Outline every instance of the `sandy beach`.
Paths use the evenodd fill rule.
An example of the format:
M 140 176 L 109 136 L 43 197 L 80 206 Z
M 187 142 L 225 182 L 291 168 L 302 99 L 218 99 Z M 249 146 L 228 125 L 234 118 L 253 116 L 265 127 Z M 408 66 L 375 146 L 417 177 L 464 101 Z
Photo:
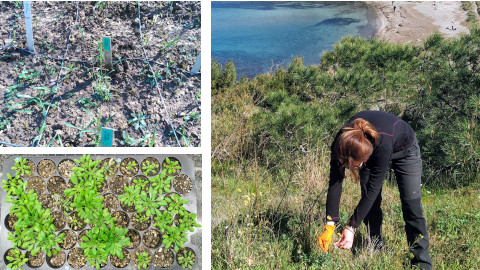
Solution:
M 373 7 L 377 14 L 377 25 L 379 29 L 376 35 L 377 38 L 396 43 L 407 43 L 420 44 L 434 32 L 438 32 L 447 38 L 459 36 L 464 33 L 468 33 L 469 31 L 466 21 L 467 17 L 467 12 L 463 10 L 459 1 L 440 2 L 436 1 L 417 2 L 395 1 L 384 1 L 380 2 L 368 2 Z M 475 2 L 472 3 L 476 9 Z

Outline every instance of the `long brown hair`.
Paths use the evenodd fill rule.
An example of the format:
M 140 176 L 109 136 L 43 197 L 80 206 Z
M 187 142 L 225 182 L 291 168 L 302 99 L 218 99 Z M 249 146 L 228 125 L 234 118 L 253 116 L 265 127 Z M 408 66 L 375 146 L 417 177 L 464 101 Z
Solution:
M 374 126 L 367 121 L 361 118 L 357 118 L 350 123 L 350 125 L 343 128 L 343 132 L 340 136 L 337 143 L 337 155 L 339 160 L 342 165 L 341 170 L 342 175 L 345 176 L 345 169 L 348 167 L 352 174 L 355 182 L 359 182 L 359 176 L 358 171 L 360 168 L 360 164 L 370 157 L 373 152 L 374 144 L 378 138 L 378 134 Z

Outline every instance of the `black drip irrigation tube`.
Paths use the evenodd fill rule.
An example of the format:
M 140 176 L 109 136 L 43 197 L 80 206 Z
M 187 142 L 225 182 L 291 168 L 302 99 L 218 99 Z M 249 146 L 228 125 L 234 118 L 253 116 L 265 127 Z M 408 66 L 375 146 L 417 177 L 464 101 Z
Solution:
M 145 56 L 145 59 L 139 58 L 125 58 L 113 61 L 113 63 L 118 63 L 124 61 L 138 61 L 147 62 L 151 73 L 154 74 L 150 61 L 162 67 L 167 67 L 171 69 L 192 75 L 200 75 L 201 71 L 194 74 L 184 69 L 167 65 L 148 58 L 144 47 L 141 41 L 143 36 L 142 31 L 141 19 L 140 12 L 140 2 L 138 2 L 138 9 L 140 37 L 140 44 L 142 47 L 143 52 Z M 99 63 L 100 61 L 81 60 L 71 59 L 66 58 L 70 42 L 70 36 L 73 28 L 70 28 L 69 36 L 67 40 L 66 49 L 65 53 L 63 58 L 58 58 L 34 52 L 12 45 L 4 46 L 0 46 L 1 49 L 8 48 L 12 48 L 26 52 L 35 55 L 57 61 L 62 61 L 60 71 L 57 76 L 56 87 L 58 86 L 60 74 L 62 70 L 65 61 L 77 63 Z M 178 145 L 182 147 L 176 133 L 176 131 L 169 115 L 167 109 L 163 96 L 158 86 L 158 82 L 156 77 L 154 76 L 155 85 L 160 97 L 170 125 Z M 43 119 L 42 119 L 40 127 L 41 132 L 34 140 L 31 145 L 38 147 L 44 130 L 42 127 L 45 123 L 50 108 L 56 96 L 56 93 L 52 98 Z M 16 147 L 29 147 L 27 146 L 14 144 L 0 141 L 0 144 Z M 76 18 L 73 27 L 77 26 L 78 18 L 78 0 L 76 3 Z M 36 145 L 35 146 L 35 142 L 38 137 Z

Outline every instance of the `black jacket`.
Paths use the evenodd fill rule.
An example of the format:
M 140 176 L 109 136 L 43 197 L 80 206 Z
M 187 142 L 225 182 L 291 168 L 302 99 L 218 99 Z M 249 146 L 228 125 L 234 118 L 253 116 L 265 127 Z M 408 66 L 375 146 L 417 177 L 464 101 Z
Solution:
M 373 152 L 364 166 L 369 169 L 370 173 L 367 185 L 367 193 L 362 197 L 349 221 L 349 225 L 355 228 L 359 226 L 370 210 L 382 187 L 391 159 L 393 153 L 403 150 L 413 145 L 415 141 L 415 137 L 413 129 L 406 123 L 395 115 L 389 113 L 377 111 L 363 111 L 356 114 L 349 120 L 345 126 L 348 126 L 355 119 L 362 118 L 369 122 L 374 126 L 378 133 L 379 137 L 375 143 Z M 340 171 L 340 164 L 334 150 L 338 139 L 342 133 L 341 129 L 335 138 L 331 147 L 330 176 L 326 205 L 327 213 L 336 223 L 339 219 L 339 206 L 342 190 L 343 178 Z

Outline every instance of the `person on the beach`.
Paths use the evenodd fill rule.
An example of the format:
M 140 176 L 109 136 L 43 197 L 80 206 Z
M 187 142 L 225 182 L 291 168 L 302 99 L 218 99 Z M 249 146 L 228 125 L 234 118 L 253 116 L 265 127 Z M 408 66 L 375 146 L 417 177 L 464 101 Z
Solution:
M 356 183 L 360 181 L 361 193 L 361 198 L 340 238 L 335 244 L 338 248 L 347 249 L 352 248 L 355 232 L 363 220 L 365 224 L 371 241 L 376 249 L 381 249 L 384 245 L 382 229 L 383 214 L 381 208 L 382 198 L 381 194 L 383 182 L 391 162 L 399 189 L 407 240 L 413 256 L 411 263 L 421 269 L 432 269 L 432 261 L 429 254 L 429 239 L 421 202 L 420 188 L 421 184 L 422 162 L 420 154 L 420 149 L 413 130 L 407 123 L 394 115 L 385 112 L 375 111 L 363 111 L 354 115 L 338 133 L 331 147 L 330 176 L 326 205 L 327 222 L 324 232 L 317 238 L 322 251 L 327 252 L 332 239 L 333 232 L 335 225 L 339 220 L 339 206 L 342 190 L 342 183 L 345 176 L 345 170 L 349 169 Z

